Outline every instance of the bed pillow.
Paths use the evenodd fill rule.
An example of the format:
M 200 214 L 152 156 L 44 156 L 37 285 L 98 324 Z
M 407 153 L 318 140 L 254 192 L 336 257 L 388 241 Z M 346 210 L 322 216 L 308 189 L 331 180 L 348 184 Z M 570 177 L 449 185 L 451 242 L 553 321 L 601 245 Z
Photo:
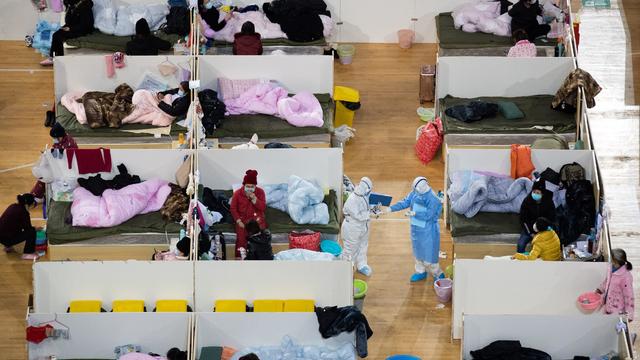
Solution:
M 524 113 L 519 109 L 515 103 L 511 102 L 498 102 L 499 109 L 501 113 L 505 118 L 510 120 L 524 118 Z
M 94 27 L 98 29 L 101 33 L 112 35 L 115 33 L 116 25 L 116 18 L 117 8 L 113 2 L 113 0 L 94 0 L 92 9 L 94 17 Z
M 254 79 L 234 80 L 220 77 L 218 81 L 219 96 L 223 102 L 227 102 L 229 100 L 238 98 L 242 94 L 252 87 L 261 83 L 262 81 L 259 79 Z

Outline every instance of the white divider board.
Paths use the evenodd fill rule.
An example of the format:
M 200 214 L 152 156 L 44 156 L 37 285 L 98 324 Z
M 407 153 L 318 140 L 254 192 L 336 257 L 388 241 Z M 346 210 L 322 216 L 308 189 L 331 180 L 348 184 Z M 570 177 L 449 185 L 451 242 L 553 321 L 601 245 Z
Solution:
M 574 68 L 573 58 L 540 57 L 528 58 L 453 56 L 451 57 L 439 57 L 437 67 L 437 82 L 436 95 L 438 100 L 448 95 L 464 98 L 471 98 L 485 96 L 494 96 L 511 97 L 535 95 L 555 94 L 564 81 L 566 77 Z
M 258 184 L 270 184 L 287 183 L 290 175 L 296 175 L 306 179 L 314 179 L 324 188 L 328 188 L 338 191 L 342 188 L 343 171 L 342 148 L 319 148 L 317 149 L 280 149 L 258 150 L 233 150 L 229 149 L 199 150 L 199 167 L 201 184 L 212 189 L 223 190 L 232 190 L 232 185 L 241 183 L 246 171 L 250 169 L 258 170 Z
M 334 60 L 332 56 L 316 55 L 255 56 L 211 55 L 199 57 L 201 89 L 209 89 L 218 90 L 218 78 L 222 77 L 234 80 L 243 79 L 257 79 L 274 80 L 278 82 L 291 93 L 297 93 L 303 91 L 314 93 L 333 93 L 333 68 Z
M 196 330 L 195 341 L 196 353 L 199 358 L 202 347 L 211 346 L 229 346 L 239 350 L 249 347 L 264 346 L 279 346 L 284 336 L 288 335 L 300 345 L 307 345 L 337 348 L 347 343 L 355 344 L 355 337 L 353 333 L 343 333 L 333 338 L 323 339 L 318 330 L 319 325 L 315 313 L 196 313 Z
M 66 93 L 70 91 L 101 91 L 112 92 L 119 84 L 126 83 L 136 90 L 147 72 L 151 73 L 156 78 L 168 84 L 170 88 L 177 87 L 179 70 L 174 74 L 165 77 L 160 74 L 157 66 L 168 60 L 173 64 L 189 70 L 189 56 L 125 56 L 126 67 L 119 69 L 115 69 L 115 76 L 109 79 L 106 74 L 106 63 L 104 55 L 69 55 L 71 56 L 56 57 L 54 63 L 54 78 L 55 94 L 57 101 Z
M 176 347 L 182 350 L 188 349 L 191 313 L 103 313 L 49 314 L 42 314 L 30 314 L 28 318 L 28 324 L 34 326 L 44 322 L 53 320 L 56 316 L 59 322 L 69 327 L 70 339 L 48 339 L 38 344 L 28 343 L 29 360 L 42 359 L 54 354 L 58 359 L 83 358 L 114 358 L 114 348 L 121 345 L 132 344 L 140 345 L 143 352 L 152 352 L 165 355 L 170 348 Z M 63 328 L 60 324 L 50 323 L 56 328 Z
M 608 263 L 557 262 L 549 261 L 516 261 L 457 259 L 455 263 L 455 279 L 453 291 L 453 313 L 452 330 L 454 339 L 461 339 L 463 327 L 463 316 L 472 315 L 514 314 L 555 315 L 578 315 L 582 314 L 576 302 L 579 295 L 597 288 L 606 277 Z
M 175 183 L 175 173 L 184 160 L 184 158 L 193 152 L 192 150 L 174 149 L 111 149 L 112 169 L 111 173 L 101 173 L 103 179 L 110 179 L 119 173 L 117 166 L 124 163 L 130 175 L 139 175 L 142 180 L 148 180 L 154 178 L 158 178 Z M 79 174 L 76 159 L 73 160 L 71 169 L 68 168 L 68 160 L 65 152 L 62 159 L 53 158 L 49 152 L 45 154 L 53 179 L 66 180 L 64 179 L 93 176 L 90 174 Z
M 189 305 L 194 306 L 193 295 L 193 263 L 184 261 L 173 261 L 169 262 L 155 261 L 116 261 L 92 262 L 39 262 L 34 265 L 33 281 L 34 295 L 34 313 L 65 313 L 71 300 L 101 300 L 104 309 L 110 312 L 113 300 L 144 300 L 147 311 L 152 311 L 157 300 L 174 300 L 183 299 L 188 301 Z
M 616 331 L 616 325 L 620 318 L 616 315 L 604 315 L 600 314 L 588 315 L 533 315 L 524 314 L 520 315 L 464 315 L 463 360 L 472 359 L 470 351 L 481 349 L 494 341 L 503 340 L 519 340 L 523 347 L 532 348 L 543 351 L 550 355 L 552 359 L 571 359 L 577 355 L 597 358 L 612 351 L 618 353 L 619 337 Z
M 509 175 L 511 166 L 510 149 L 448 148 L 447 157 L 447 172 L 450 177 L 454 172 L 467 170 L 486 171 L 502 174 Z M 558 172 L 563 165 L 575 162 L 579 163 L 585 170 L 585 178 L 594 182 L 594 152 L 591 150 L 561 150 L 539 149 L 531 149 L 531 160 L 538 171 L 542 172 L 548 167 Z
M 315 301 L 316 306 L 347 306 L 353 304 L 353 278 L 352 265 L 346 261 L 317 262 L 313 261 L 200 261 L 195 263 L 195 288 L 196 312 L 212 312 L 216 300 L 245 300 L 250 304 L 257 299 L 309 299 Z

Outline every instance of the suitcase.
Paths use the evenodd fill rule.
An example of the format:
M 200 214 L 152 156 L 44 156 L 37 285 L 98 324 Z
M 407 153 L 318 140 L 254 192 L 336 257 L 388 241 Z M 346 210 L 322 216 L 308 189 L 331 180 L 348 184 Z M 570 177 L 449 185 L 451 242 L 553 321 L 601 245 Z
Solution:
M 435 98 L 435 83 L 436 65 L 421 65 L 420 75 L 419 100 L 421 104 L 427 102 L 433 102 Z

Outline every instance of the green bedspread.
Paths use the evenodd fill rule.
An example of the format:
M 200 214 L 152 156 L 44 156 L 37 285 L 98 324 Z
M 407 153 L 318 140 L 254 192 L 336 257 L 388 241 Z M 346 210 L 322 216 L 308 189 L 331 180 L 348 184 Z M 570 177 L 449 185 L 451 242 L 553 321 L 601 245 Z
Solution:
M 325 46 L 327 43 L 324 38 L 315 41 L 307 42 L 298 42 L 290 40 L 286 38 L 276 38 L 274 39 L 262 39 L 262 43 L 263 47 L 270 46 Z M 222 41 L 217 41 L 217 40 L 213 42 L 213 47 L 232 47 L 233 43 Z
M 156 126 L 141 124 L 126 124 L 117 129 L 106 127 L 94 129 L 85 124 L 80 124 L 77 120 L 76 116 L 59 102 L 57 103 L 56 110 L 56 121 L 62 125 L 68 133 L 75 137 L 149 137 L 149 133 L 132 133 L 125 130 L 133 130 L 152 129 Z M 180 133 L 184 133 L 188 130 L 174 123 L 170 132 L 171 136 L 176 136 Z
M 440 100 L 440 115 L 442 120 L 445 134 L 462 133 L 485 133 L 489 134 L 496 133 L 551 133 L 550 131 L 531 128 L 535 126 L 553 126 L 553 132 L 560 134 L 575 132 L 576 128 L 575 115 L 553 110 L 550 106 L 553 95 L 540 95 L 520 97 L 481 97 L 473 99 L 463 98 L 457 98 L 448 95 Z M 511 120 L 504 118 L 500 113 L 495 117 L 467 123 L 445 115 L 445 109 L 451 106 L 467 103 L 472 100 L 479 100 L 489 102 L 507 101 L 514 102 L 526 116 L 524 118 Z
M 234 115 L 226 117 L 222 122 L 222 126 L 218 129 L 209 137 L 214 138 L 227 138 L 225 137 L 250 138 L 255 132 L 261 138 L 273 138 L 290 137 L 322 134 L 326 134 L 332 132 L 333 118 L 333 102 L 329 94 L 315 94 L 319 101 L 323 110 L 324 122 L 324 127 L 296 127 L 289 124 L 283 119 L 274 116 L 266 115 Z
M 329 195 L 325 196 L 323 202 L 328 205 L 329 213 L 329 222 L 327 225 L 307 224 L 300 225 L 294 222 L 287 213 L 268 207 L 265 214 L 266 220 L 270 231 L 275 234 L 282 233 L 288 233 L 292 231 L 303 231 L 307 229 L 328 234 L 338 234 L 340 230 L 340 225 L 338 217 L 338 207 L 336 201 L 336 192 L 331 189 Z M 229 232 L 235 232 L 235 228 L 233 224 L 214 224 L 211 228 L 216 231 Z M 231 199 L 232 191 L 224 191 L 225 195 Z M 199 198 L 202 199 L 202 187 L 199 188 Z
M 519 214 L 511 213 L 497 213 L 481 212 L 472 218 L 468 218 L 463 215 L 457 214 L 449 210 L 449 220 L 451 231 L 451 237 L 455 237 L 504 234 L 519 234 L 521 230 Z
M 104 34 L 97 30 L 94 31 L 94 32 L 88 35 L 72 39 L 67 40 L 66 43 L 71 46 L 90 49 L 113 52 L 118 52 L 116 51 L 124 52 L 126 47 L 127 42 L 131 40 L 132 36 L 119 36 Z M 159 38 L 168 41 L 172 44 L 175 44 L 181 37 L 176 34 L 167 34 L 162 31 L 159 31 L 154 34 Z
M 109 228 L 74 227 L 65 223 L 65 217 L 70 212 L 71 202 L 57 202 L 53 200 L 49 203 L 47 225 L 47 235 L 49 243 L 53 245 L 57 245 L 75 242 L 104 236 L 115 235 L 126 233 L 164 233 L 165 231 L 171 233 L 178 233 L 181 228 L 177 223 L 167 223 L 163 220 L 159 211 L 136 216 L 129 220 L 117 226 Z
M 441 13 L 435 17 L 437 33 L 439 41 L 439 46 L 442 48 L 456 49 L 479 48 L 502 47 L 511 47 L 513 43 L 510 37 L 499 36 L 491 34 L 479 32 L 473 33 L 469 33 L 455 28 L 454 21 L 450 11 L 445 13 Z M 538 46 L 555 46 L 557 41 L 554 39 L 537 39 L 534 43 Z

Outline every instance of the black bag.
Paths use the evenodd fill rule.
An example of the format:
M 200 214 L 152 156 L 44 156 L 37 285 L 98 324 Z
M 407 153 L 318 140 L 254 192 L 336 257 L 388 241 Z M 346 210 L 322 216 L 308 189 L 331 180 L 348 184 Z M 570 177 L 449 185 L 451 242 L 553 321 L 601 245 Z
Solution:
M 224 103 L 218 99 L 218 96 L 216 91 L 210 89 L 206 89 L 199 92 L 198 95 L 204 116 L 201 121 L 207 135 L 212 135 L 215 130 L 221 126 L 221 121 L 225 118 L 226 107 Z
M 56 116 L 54 111 L 50 110 L 46 112 L 46 115 L 44 125 L 46 127 L 52 127 L 55 125 L 56 121 Z
M 230 199 L 221 191 L 213 191 L 212 189 L 205 187 L 203 191 L 203 198 L 202 203 L 211 211 L 220 213 L 223 217 L 220 223 L 233 224 L 234 222 L 230 209 Z
M 170 8 L 170 12 L 166 17 L 166 23 L 163 29 L 165 33 L 170 34 L 177 34 L 181 36 L 185 36 L 189 34 L 190 30 L 190 13 L 188 8 L 180 6 L 174 6 Z
M 590 234 L 591 230 L 595 225 L 596 216 L 595 199 L 591 182 L 587 180 L 574 181 L 567 189 L 566 194 L 566 208 L 558 208 L 559 235 L 562 244 L 566 245 L 576 241 L 581 234 Z
M 249 237 L 248 240 L 248 251 L 247 255 L 246 260 L 273 260 L 273 252 L 271 244 L 272 239 L 270 231 L 266 229 L 260 233 Z
M 544 180 L 556 185 L 560 185 L 561 181 L 561 177 L 559 173 L 550 168 L 546 168 L 540 175 L 540 180 Z
M 563 100 L 558 106 L 554 107 L 552 105 L 552 109 L 558 111 L 573 114 L 577 111 L 576 107 L 570 104 Z

